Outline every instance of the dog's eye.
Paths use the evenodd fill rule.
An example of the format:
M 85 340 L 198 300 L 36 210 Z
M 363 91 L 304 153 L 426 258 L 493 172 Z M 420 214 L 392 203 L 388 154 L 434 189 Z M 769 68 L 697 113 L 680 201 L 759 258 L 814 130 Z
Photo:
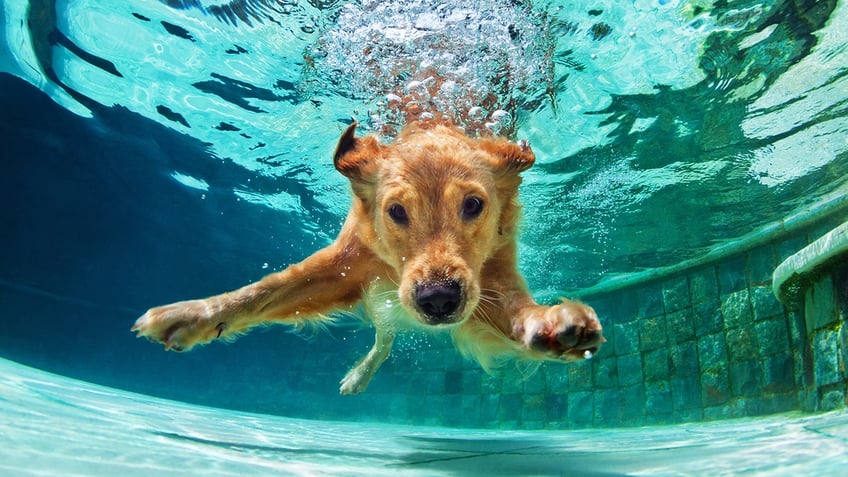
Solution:
M 483 209 L 483 202 L 481 198 L 475 197 L 469 197 L 464 200 L 462 210 L 462 217 L 466 220 L 470 220 L 475 218 L 480 215 Z
M 388 214 L 391 219 L 396 223 L 400 225 L 407 225 L 409 222 L 409 218 L 406 211 L 404 207 L 398 204 L 391 204 L 388 209 Z

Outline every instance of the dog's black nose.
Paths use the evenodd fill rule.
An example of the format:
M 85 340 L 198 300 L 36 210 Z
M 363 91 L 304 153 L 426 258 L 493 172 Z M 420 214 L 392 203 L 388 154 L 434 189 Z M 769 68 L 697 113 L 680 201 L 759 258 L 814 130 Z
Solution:
M 416 289 L 415 302 L 420 311 L 425 315 L 430 324 L 444 324 L 452 322 L 456 318 L 452 316 L 459 308 L 462 300 L 461 293 L 461 285 L 456 281 L 453 280 L 444 282 L 422 283 Z

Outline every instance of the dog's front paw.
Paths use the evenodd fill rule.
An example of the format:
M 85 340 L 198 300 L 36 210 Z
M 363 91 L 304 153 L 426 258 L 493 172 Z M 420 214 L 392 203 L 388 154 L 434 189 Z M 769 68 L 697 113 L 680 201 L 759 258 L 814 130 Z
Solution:
M 358 365 L 347 372 L 346 374 L 340 383 L 340 394 L 345 395 L 349 395 L 358 394 L 365 391 L 372 377 L 372 373 L 368 373 L 368 370 Z
M 565 301 L 563 303 L 541 310 L 516 323 L 513 328 L 514 338 L 522 342 L 527 349 L 541 352 L 552 358 L 568 361 L 591 358 L 605 340 L 602 333 L 602 328 L 594 310 L 590 307 L 581 303 Z
M 190 300 L 150 309 L 136 321 L 131 330 L 138 332 L 137 336 L 146 338 L 152 341 L 164 344 L 166 350 L 181 351 L 187 351 L 195 345 L 206 343 L 220 337 L 226 328 L 226 321 L 216 320 L 206 301 L 202 300 Z

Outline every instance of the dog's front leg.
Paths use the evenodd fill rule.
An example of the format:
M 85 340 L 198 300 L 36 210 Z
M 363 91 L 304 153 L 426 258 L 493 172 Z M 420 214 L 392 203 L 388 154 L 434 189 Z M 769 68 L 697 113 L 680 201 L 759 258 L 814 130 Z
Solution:
M 340 393 L 346 395 L 362 393 L 367 387 L 373 376 L 389 355 L 394 339 L 394 333 L 377 325 L 375 340 L 375 344 L 365 357 L 344 376 L 340 383 Z
M 138 319 L 132 329 L 139 335 L 164 344 L 166 349 L 185 352 L 194 346 L 222 338 L 231 338 L 260 323 L 272 321 L 293 323 L 349 307 L 361 299 L 364 285 L 369 281 L 375 268 L 373 254 L 354 240 L 341 240 L 281 272 L 269 275 L 258 282 L 231 292 L 199 300 L 184 301 L 151 309 Z

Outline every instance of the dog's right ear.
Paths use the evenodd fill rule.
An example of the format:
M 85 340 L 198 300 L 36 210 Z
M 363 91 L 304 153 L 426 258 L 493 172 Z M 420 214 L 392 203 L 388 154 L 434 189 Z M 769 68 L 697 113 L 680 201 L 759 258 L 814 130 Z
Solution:
M 382 153 L 381 147 L 374 135 L 356 139 L 355 134 L 358 123 L 354 122 L 345 131 L 340 138 L 334 154 L 334 166 L 341 173 L 350 179 L 353 184 L 362 183 L 373 183 L 377 170 L 377 163 Z

